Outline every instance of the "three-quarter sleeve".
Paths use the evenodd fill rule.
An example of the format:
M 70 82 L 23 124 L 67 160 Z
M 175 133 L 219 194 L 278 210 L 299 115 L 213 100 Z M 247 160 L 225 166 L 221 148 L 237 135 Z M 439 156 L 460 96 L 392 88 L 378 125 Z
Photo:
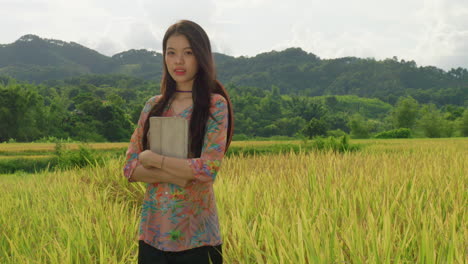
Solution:
M 130 183 L 135 181 L 131 177 L 134 170 L 140 163 L 138 159 L 138 155 L 142 152 L 143 148 L 142 143 L 142 139 L 144 127 L 145 122 L 151 109 L 153 105 L 151 102 L 155 101 L 155 97 L 154 97 L 147 101 L 141 113 L 136 127 L 131 137 L 130 141 L 129 146 L 126 152 L 126 162 L 124 168 L 124 175 Z
M 195 179 L 204 182 L 214 182 L 217 174 L 220 168 L 222 159 L 224 155 L 226 147 L 228 125 L 229 119 L 229 113 L 226 99 L 222 95 L 217 95 L 214 103 L 210 108 L 210 112 L 214 118 L 214 119 L 210 116 L 208 120 L 200 158 L 187 159 L 188 163 L 192 170 Z

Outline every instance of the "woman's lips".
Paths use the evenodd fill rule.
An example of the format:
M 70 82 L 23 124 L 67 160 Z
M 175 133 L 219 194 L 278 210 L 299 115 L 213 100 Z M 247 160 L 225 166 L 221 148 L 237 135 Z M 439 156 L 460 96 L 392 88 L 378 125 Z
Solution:
M 176 70 L 174 71 L 176 75 L 183 75 L 187 72 L 184 70 Z

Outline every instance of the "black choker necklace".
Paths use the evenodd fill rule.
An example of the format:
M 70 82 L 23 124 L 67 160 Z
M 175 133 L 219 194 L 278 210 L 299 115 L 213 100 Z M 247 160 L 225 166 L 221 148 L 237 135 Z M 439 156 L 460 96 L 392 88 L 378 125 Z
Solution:
M 191 91 L 186 91 L 176 90 L 176 92 L 189 93 L 193 92 Z

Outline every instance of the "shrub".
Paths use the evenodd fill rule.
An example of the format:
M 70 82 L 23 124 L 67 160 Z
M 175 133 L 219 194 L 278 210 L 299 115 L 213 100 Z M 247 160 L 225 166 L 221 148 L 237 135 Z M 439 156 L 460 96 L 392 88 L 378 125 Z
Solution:
M 249 137 L 247 135 L 243 134 L 234 134 L 232 138 L 233 141 L 244 141 L 249 139 Z
M 400 129 L 396 129 L 382 132 L 375 135 L 374 138 L 410 138 L 411 136 L 411 129 L 405 128 L 398 128 Z
M 349 136 L 345 136 L 338 139 L 332 137 L 326 138 L 317 137 L 312 142 L 304 138 L 301 144 L 284 143 L 278 144 L 254 146 L 231 146 L 226 154 L 227 156 L 240 155 L 244 156 L 257 155 L 265 155 L 287 153 L 293 152 L 294 153 L 307 153 L 315 151 L 332 151 L 342 153 L 346 152 L 359 150 L 361 147 L 361 145 L 353 144 L 349 144 Z
M 55 146 L 55 152 L 57 168 L 66 169 L 77 167 L 84 167 L 90 164 L 93 164 L 97 162 L 103 162 L 102 158 L 97 158 L 96 151 L 85 145 L 79 145 L 79 150 L 77 151 L 66 150 L 61 142 L 57 142 Z
M 335 129 L 337 130 L 331 130 L 327 131 L 327 136 L 329 137 L 333 137 L 337 138 L 342 137 L 348 135 L 344 131 L 340 129 Z
M 51 143 L 64 142 L 68 143 L 77 142 L 68 137 L 69 138 L 63 139 L 64 138 L 59 138 L 52 136 L 48 136 L 32 141 L 35 143 Z
M 274 145 L 251 146 L 245 146 L 241 147 L 237 146 L 231 146 L 225 156 L 239 155 L 248 156 L 253 155 L 276 154 L 292 152 L 297 153 L 301 152 L 301 146 L 294 144 L 272 144 Z
M 55 165 L 53 160 L 49 158 L 30 159 L 22 158 L 16 159 L 0 159 L 0 174 L 6 174 L 15 173 L 20 171 L 33 173 L 39 171 L 49 168 Z
M 346 135 L 340 138 L 328 137 L 329 138 L 317 137 L 312 143 L 312 147 L 317 150 L 322 151 L 327 151 L 331 150 L 331 151 L 343 153 L 343 152 L 356 151 L 360 149 L 362 145 L 354 144 L 350 144 L 349 141 L 349 137 Z

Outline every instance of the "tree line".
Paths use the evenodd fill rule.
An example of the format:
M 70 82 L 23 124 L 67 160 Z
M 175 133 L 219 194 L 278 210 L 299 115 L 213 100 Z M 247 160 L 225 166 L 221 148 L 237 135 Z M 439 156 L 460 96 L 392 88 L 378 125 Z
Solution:
M 383 132 L 406 128 L 412 137 L 441 137 L 468 136 L 468 112 L 466 107 L 448 104 L 442 106 L 431 103 L 422 103 L 410 96 L 400 96 L 393 105 L 376 98 L 366 98 L 353 95 L 339 95 L 311 96 L 281 93 L 281 88 L 274 85 L 269 89 L 231 84 L 225 85 L 231 97 L 235 114 L 235 139 L 241 140 L 256 137 L 284 136 L 291 137 L 339 136 L 348 134 L 355 138 L 368 138 Z M 21 82 L 8 77 L 0 77 L 0 142 L 12 141 L 25 142 L 43 140 L 47 138 L 68 139 L 80 141 L 101 142 L 124 142 L 129 140 L 144 104 L 152 95 L 159 94 L 159 84 L 123 75 L 90 75 L 64 80 L 57 80 L 36 84 Z

